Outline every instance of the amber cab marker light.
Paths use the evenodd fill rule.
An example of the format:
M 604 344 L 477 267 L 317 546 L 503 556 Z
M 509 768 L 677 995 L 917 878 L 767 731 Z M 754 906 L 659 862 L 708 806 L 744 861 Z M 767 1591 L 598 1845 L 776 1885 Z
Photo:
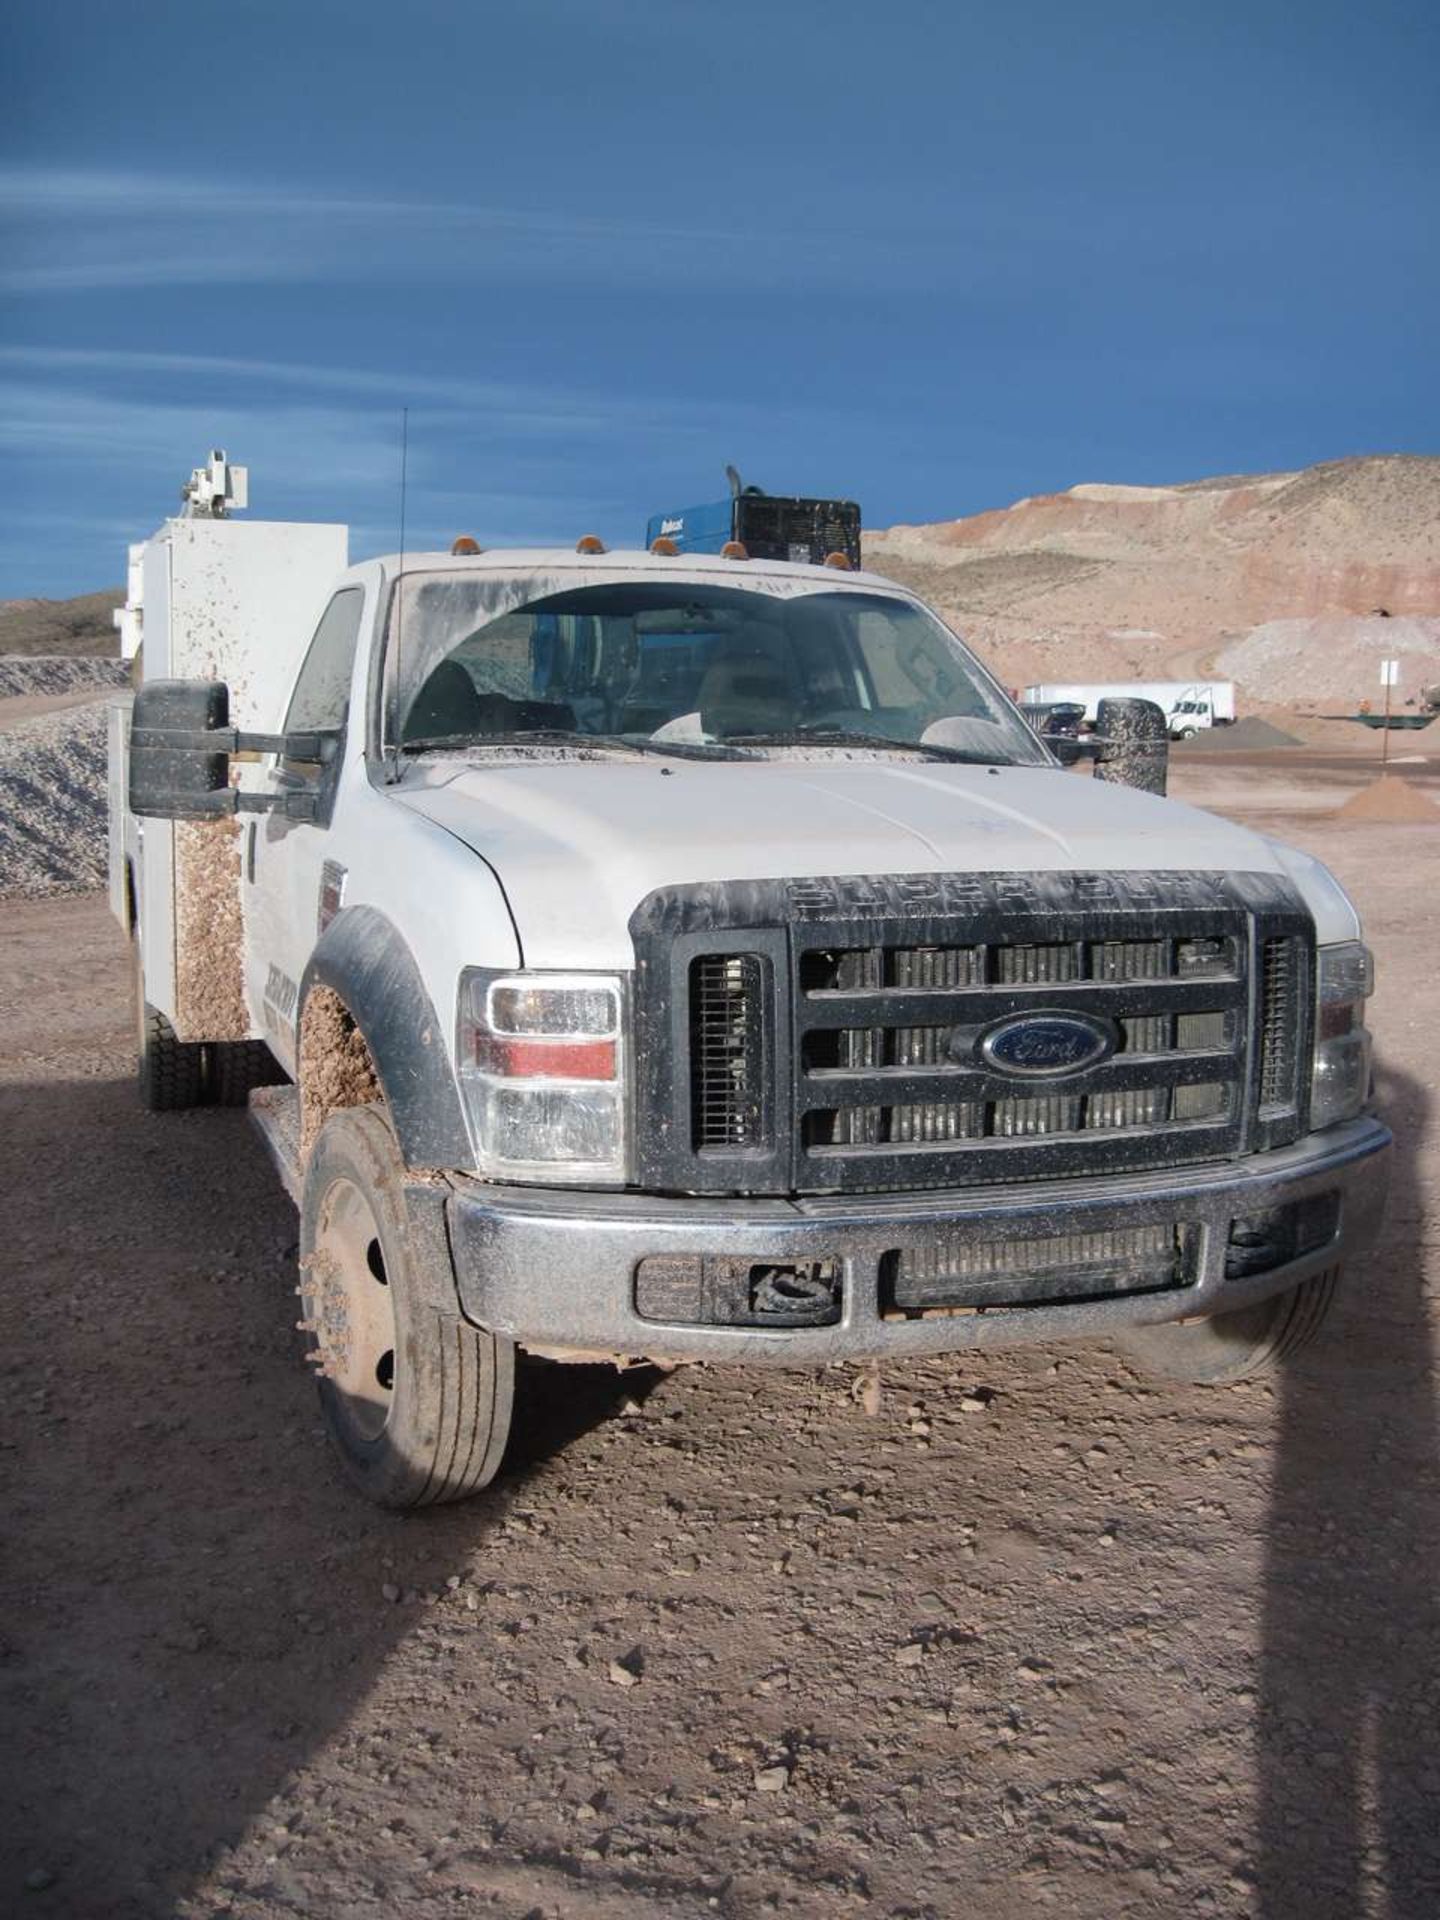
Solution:
M 748 550 L 741 541 L 732 540 L 725 543 L 720 550 L 720 557 L 731 560 L 744 561 L 749 559 Z
M 650 545 L 651 554 L 673 557 L 678 555 L 680 550 L 674 540 L 666 536 L 658 536 Z
M 580 554 L 604 554 L 607 550 L 603 541 L 597 536 L 593 534 L 586 534 L 579 539 L 576 544 L 576 552 Z
M 826 555 L 823 565 L 832 569 L 848 571 L 852 569 L 850 560 L 845 553 L 837 550 Z
M 461 535 L 454 540 L 450 551 L 452 556 L 472 556 L 480 554 L 482 550 L 478 543 L 471 535 Z

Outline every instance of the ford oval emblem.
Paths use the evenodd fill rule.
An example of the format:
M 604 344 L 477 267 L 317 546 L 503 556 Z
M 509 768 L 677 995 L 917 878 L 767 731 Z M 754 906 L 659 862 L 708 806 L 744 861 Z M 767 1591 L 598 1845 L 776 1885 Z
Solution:
M 997 1072 L 1016 1077 L 1055 1078 L 1077 1073 L 1108 1058 L 1116 1046 L 1117 1032 L 1112 1023 L 1083 1014 L 1059 1012 L 1015 1015 L 998 1022 L 981 1037 L 979 1050 L 986 1065 Z

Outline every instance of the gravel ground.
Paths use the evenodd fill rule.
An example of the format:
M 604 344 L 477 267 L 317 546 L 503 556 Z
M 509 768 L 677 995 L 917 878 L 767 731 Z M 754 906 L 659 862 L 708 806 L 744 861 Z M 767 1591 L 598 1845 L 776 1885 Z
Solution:
M 0 898 L 38 896 L 91 890 L 104 882 L 106 863 L 107 702 L 112 692 L 127 684 L 128 666 L 113 659 L 0 655 Z
M 1338 825 L 1313 816 L 1274 823 L 1333 863 L 1365 907 L 1382 968 L 1376 1007 L 1386 1106 L 1400 1137 L 1387 1236 L 1321 1347 L 1274 1382 L 1206 1392 L 1147 1383 L 1104 1349 L 1060 1349 L 892 1367 L 870 1414 L 848 1369 L 812 1374 L 530 1372 L 520 1440 L 502 1482 L 471 1505 L 404 1520 L 367 1510 L 331 1472 L 292 1333 L 295 1220 L 241 1114 L 141 1117 L 132 1095 L 125 950 L 96 898 L 10 903 L 0 1010 L 0 1140 L 11 1284 L 0 1297 L 9 1518 L 0 1667 L 9 1785 L 0 1814 L 0 1909 L 52 1916 L 501 1916 L 503 1920 L 681 1920 L 693 1915 L 1088 1916 L 1257 1915 L 1269 1920 L 1426 1920 L 1440 1909 L 1440 1616 L 1435 1598 L 1440 1515 L 1434 1370 L 1436 1156 L 1431 1091 L 1440 1069 L 1440 994 L 1429 949 L 1440 833 Z
M 0 701 L 19 696 L 63 694 L 89 687 L 111 689 L 129 685 L 130 663 L 117 659 L 81 656 L 0 654 Z
M 0 731 L 0 896 L 34 896 L 91 890 L 104 882 L 106 864 L 106 797 L 107 737 L 106 702 L 100 701 L 23 718 Z

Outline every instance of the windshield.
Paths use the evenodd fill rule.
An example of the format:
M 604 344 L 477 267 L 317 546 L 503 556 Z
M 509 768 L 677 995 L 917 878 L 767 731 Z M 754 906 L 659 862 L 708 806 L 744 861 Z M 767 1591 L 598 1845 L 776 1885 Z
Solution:
M 986 673 L 939 621 L 911 601 L 859 590 L 777 593 L 683 582 L 631 581 L 571 588 L 495 614 L 495 581 L 480 575 L 428 575 L 403 579 L 390 614 L 391 650 L 399 653 L 399 697 L 391 700 L 391 738 L 400 713 L 399 742 L 406 749 L 479 747 L 529 738 L 547 744 L 659 745 L 692 752 L 793 745 L 901 746 L 967 761 L 1050 763 Z

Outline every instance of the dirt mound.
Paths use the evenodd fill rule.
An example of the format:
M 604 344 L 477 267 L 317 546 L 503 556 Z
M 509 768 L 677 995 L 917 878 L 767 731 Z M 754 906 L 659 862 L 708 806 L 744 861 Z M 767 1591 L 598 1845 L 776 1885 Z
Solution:
M 1301 744 L 1296 736 L 1252 714 L 1228 726 L 1201 731 L 1183 744 L 1183 751 L 1244 751 L 1297 746 Z
M 1337 816 L 1355 821 L 1402 824 L 1440 824 L 1440 810 L 1424 795 L 1402 778 L 1386 774 L 1357 792 L 1337 810 Z
M 107 703 L 103 700 L 20 722 L 0 736 L 0 897 L 47 895 L 82 891 L 104 884 L 106 871 L 107 793 Z

